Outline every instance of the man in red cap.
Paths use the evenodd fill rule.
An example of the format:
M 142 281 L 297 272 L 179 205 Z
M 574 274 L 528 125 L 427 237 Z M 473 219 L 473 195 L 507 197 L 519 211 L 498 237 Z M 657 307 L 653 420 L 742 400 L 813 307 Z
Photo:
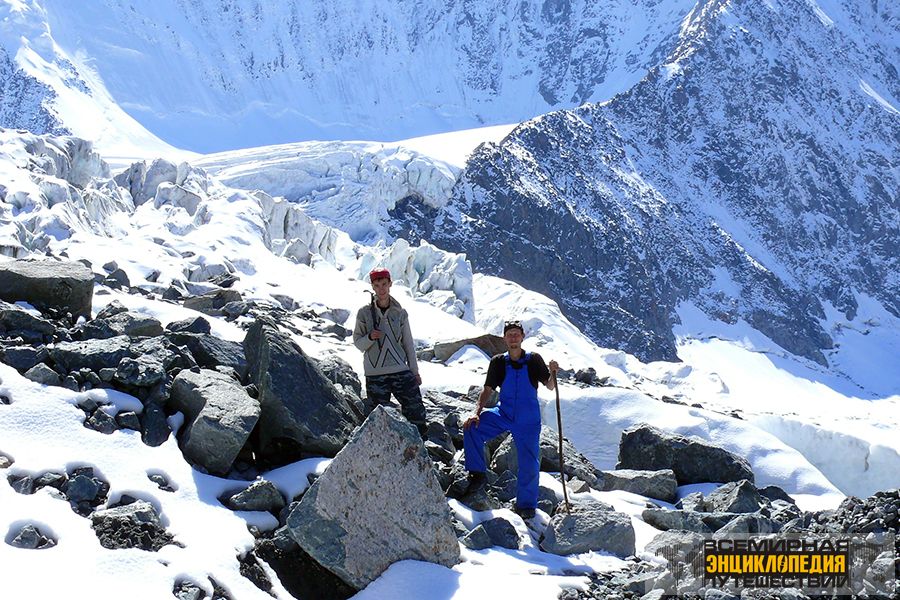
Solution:
M 391 394 L 400 402 L 402 414 L 417 427 L 422 438 L 426 437 L 426 414 L 420 390 L 421 379 L 419 375 L 414 342 L 409 324 L 408 314 L 390 294 L 392 282 L 389 270 L 382 268 L 371 270 L 369 276 L 374 293 L 371 303 L 358 309 L 353 336 L 354 343 L 364 354 L 364 369 L 366 381 L 366 392 L 370 405 L 388 404 Z

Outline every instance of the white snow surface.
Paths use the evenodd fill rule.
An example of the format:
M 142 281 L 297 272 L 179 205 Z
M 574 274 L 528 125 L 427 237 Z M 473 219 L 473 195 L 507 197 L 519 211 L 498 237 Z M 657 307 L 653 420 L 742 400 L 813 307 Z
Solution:
M 392 140 L 522 121 L 551 110 L 609 98 L 641 79 L 660 48 L 668 43 L 695 0 L 642 0 L 637 3 L 584 3 L 554 6 L 531 0 L 445 2 L 441 0 L 357 2 L 344 1 L 262 2 L 255 0 L 109 0 L 85 2 L 66 0 L 1 0 L 0 7 L 1 41 L 20 69 L 44 83 L 57 97 L 47 99 L 50 108 L 75 135 L 95 139 L 106 152 L 133 142 L 133 148 L 164 149 L 160 141 L 201 153 L 306 140 L 365 139 Z
M 367 301 L 365 276 L 373 266 L 388 265 L 396 275 L 392 292 L 409 312 L 417 347 L 499 331 L 504 318 L 519 318 L 526 324 L 525 347 L 574 370 L 593 366 L 607 387 L 560 386 L 564 434 L 600 469 L 614 469 L 622 430 L 639 422 L 709 440 L 749 459 L 759 485 L 778 484 L 808 510 L 836 506 L 846 493 L 862 496 L 896 484 L 900 443 L 896 437 L 900 382 L 889 361 L 897 355 L 900 323 L 863 297 L 858 317 L 849 323 L 836 311 L 828 316 L 841 344 L 833 358 L 842 370 L 832 372 L 785 353 L 742 322 L 732 326 L 707 320 L 697 308 L 682 306 L 678 333 L 681 363 L 643 363 L 624 353 L 597 347 L 564 318 L 555 302 L 507 281 L 472 272 L 464 258 L 427 245 L 412 249 L 404 240 L 370 246 L 352 241 L 348 234 L 309 217 L 302 206 L 263 194 L 234 190 L 195 167 L 180 166 L 201 200 L 196 206 L 180 201 L 164 183 L 153 198 L 137 206 L 86 153 L 73 163 L 94 179 L 78 188 L 63 176 L 44 175 L 26 169 L 37 137 L 1 132 L 0 171 L 8 190 L 0 209 L 0 245 L 6 255 L 54 254 L 90 260 L 95 271 L 113 257 L 135 285 L 156 293 L 170 285 L 201 292 L 208 276 L 229 270 L 240 277 L 234 287 L 247 298 L 274 303 L 286 300 L 351 328 L 356 310 Z M 0 543 L 0 563 L 11 576 L 0 578 L 0 596 L 24 598 L 39 577 L 46 596 L 168 598 L 175 580 L 188 579 L 208 589 L 211 575 L 240 599 L 268 597 L 239 574 L 237 556 L 253 545 L 247 524 L 269 529 L 277 525 L 268 514 L 232 513 L 216 497 L 248 484 L 199 474 L 185 462 L 173 438 L 156 449 L 143 445 L 138 434 L 121 430 L 107 436 L 81 426 L 85 415 L 74 406 L 84 394 L 109 405 L 108 411 L 140 409 L 139 401 L 124 394 L 92 390 L 81 394 L 29 382 L 11 368 L 0 365 L 0 394 L 12 401 L 0 407 L 0 450 L 16 461 L 0 472 L 0 531 L 6 539 L 27 522 L 59 538 L 56 548 L 32 552 Z M 370 599 L 405 597 L 483 598 L 489 593 L 554 599 L 562 587 L 584 587 L 586 572 L 621 567 L 620 560 L 599 554 L 559 557 L 542 553 L 534 539 L 521 553 L 496 548 L 475 552 L 463 549 L 461 563 L 449 569 L 411 560 L 395 564 L 356 597 Z M 111 484 L 110 501 L 127 493 L 154 503 L 182 548 L 170 545 L 157 553 L 101 548 L 87 521 L 44 489 L 30 497 L 15 493 L 7 482 L 7 476 L 65 470 L 90 465 Z M 465 391 L 484 382 L 485 355 L 468 346 L 446 363 L 428 362 L 419 367 L 425 389 Z M 96 286 L 94 312 L 115 299 L 166 324 L 199 313 L 161 300 Z M 315 333 L 300 317 L 292 320 L 294 340 L 313 357 L 337 354 L 362 374 L 360 355 L 350 342 Z M 289 498 L 305 489 L 307 473 L 326 469 L 328 460 L 311 459 L 264 474 Z M 591 492 L 633 518 L 640 551 L 656 532 L 639 517 L 645 499 L 628 494 Z M 243 339 L 241 324 L 210 317 L 215 335 L 237 341 Z M 448 506 L 468 525 L 490 517 L 451 501 Z M 554 395 L 541 387 L 545 423 L 555 428 Z M 177 487 L 174 493 L 161 492 L 146 474 L 163 473 Z M 543 473 L 541 484 L 560 489 L 552 474 Z M 523 526 L 509 511 L 494 511 Z M 276 582 L 276 597 L 290 598 Z M 90 584 L 78 586 L 85 573 L 91 573 Z M 661 401 L 664 395 L 682 404 Z

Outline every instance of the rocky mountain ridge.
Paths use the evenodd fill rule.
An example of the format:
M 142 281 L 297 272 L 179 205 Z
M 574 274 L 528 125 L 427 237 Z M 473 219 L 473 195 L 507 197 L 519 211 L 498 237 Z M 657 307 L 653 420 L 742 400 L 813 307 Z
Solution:
M 393 208 L 391 234 L 413 240 L 426 239 L 449 250 L 465 253 L 476 269 L 507 278 L 554 298 L 572 321 L 600 345 L 624 349 L 644 359 L 676 359 L 674 333 L 682 302 L 697 305 L 711 318 L 731 323 L 744 320 L 786 350 L 825 365 L 833 342 L 824 317 L 831 306 L 853 320 L 861 297 L 874 297 L 891 314 L 899 317 L 900 189 L 895 167 L 900 161 L 900 113 L 886 97 L 899 98 L 900 84 L 894 64 L 900 24 L 889 5 L 822 2 L 835 21 L 810 3 L 790 0 L 774 3 L 711 0 L 699 3 L 686 22 L 675 51 L 638 84 L 608 102 L 550 114 L 521 125 L 502 143 L 484 145 L 472 155 L 447 204 L 435 209 L 410 197 Z

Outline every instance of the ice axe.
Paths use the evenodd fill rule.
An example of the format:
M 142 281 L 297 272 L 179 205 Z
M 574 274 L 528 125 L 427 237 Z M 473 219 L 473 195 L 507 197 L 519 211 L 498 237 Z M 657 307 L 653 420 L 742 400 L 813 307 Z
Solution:
M 376 296 L 374 292 L 370 290 L 366 290 L 364 291 L 370 295 L 370 309 L 372 318 L 373 326 L 373 330 L 376 330 L 378 327 L 378 321 L 376 307 Z M 382 346 L 382 340 L 378 338 L 377 343 L 380 350 Z
M 562 485 L 567 515 L 570 513 L 570 504 L 568 498 L 564 470 L 563 441 L 563 434 L 561 414 L 561 408 L 559 392 L 559 388 L 556 370 L 553 374 L 556 399 L 556 406 L 558 430 L 559 450 L 559 461 L 560 477 Z

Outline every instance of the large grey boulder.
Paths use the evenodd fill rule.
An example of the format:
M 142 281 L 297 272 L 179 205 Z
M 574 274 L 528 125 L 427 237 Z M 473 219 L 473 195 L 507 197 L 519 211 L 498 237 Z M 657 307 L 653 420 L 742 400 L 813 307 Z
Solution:
M 567 477 L 575 477 L 596 488 L 600 485 L 600 473 L 588 459 L 578 451 L 569 441 L 563 438 L 563 447 L 564 470 Z M 542 425 L 539 444 L 540 450 L 540 470 L 548 472 L 559 472 L 559 439 L 556 431 Z M 492 456 L 490 468 L 497 473 L 501 473 L 507 470 L 517 474 L 517 452 L 514 442 L 510 434 L 499 446 Z
M 446 501 L 433 470 L 433 466 L 415 427 L 410 424 L 393 408 L 378 406 L 326 470 L 313 484 L 287 518 L 288 531 L 302 549 L 319 563 L 356 589 L 362 589 L 395 562 L 408 559 L 428 561 L 450 567 L 459 561 L 459 548 Z
M 187 420 L 180 436 L 181 447 L 185 455 L 191 462 L 202 466 L 212 474 L 227 474 L 240 451 L 246 443 L 260 416 L 260 402 L 249 396 L 244 389 L 232 378 L 216 371 L 202 370 L 198 373 L 185 369 L 174 379 L 168 405 L 185 414 Z
M 603 551 L 622 557 L 633 555 L 635 551 L 635 533 L 629 515 L 609 510 L 609 506 L 596 502 L 579 502 L 573 504 L 569 513 L 562 511 L 553 516 L 544 533 L 539 547 L 546 552 L 561 555 L 577 554 L 592 551 Z
M 162 337 L 157 337 L 135 340 L 123 335 L 105 339 L 58 343 L 50 351 L 50 357 L 55 364 L 66 372 L 78 371 L 85 368 L 99 373 L 103 369 L 116 369 L 115 379 L 121 383 L 143 386 L 150 386 L 162 380 L 169 369 L 175 366 L 189 367 L 189 357 L 183 357 L 179 350 Z
M 94 283 L 93 275 L 90 269 L 80 262 L 68 262 L 49 260 L 32 261 L 24 260 L 15 260 L 0 263 L 0 299 L 10 302 L 25 301 L 40 309 L 50 308 L 71 313 L 73 317 L 83 316 L 90 319 Z
M 679 485 L 695 483 L 740 481 L 746 479 L 752 482 L 754 478 L 750 465 L 744 458 L 698 438 L 669 433 L 645 424 L 641 424 L 632 427 L 623 432 L 620 445 L 617 469 L 653 470 L 672 469 Z
M 311 455 L 334 456 L 348 441 L 351 433 L 361 420 L 353 410 L 345 395 L 332 384 L 318 368 L 314 360 L 307 356 L 287 335 L 280 332 L 272 325 L 259 320 L 250 327 L 243 343 L 252 381 L 258 386 L 261 409 L 259 424 L 260 455 L 272 462 L 285 464 L 298 458 Z
M 677 484 L 674 472 L 670 469 L 664 469 L 653 471 L 622 469 L 624 470 L 603 471 L 602 491 L 621 490 L 669 502 L 675 502 L 677 498 Z

